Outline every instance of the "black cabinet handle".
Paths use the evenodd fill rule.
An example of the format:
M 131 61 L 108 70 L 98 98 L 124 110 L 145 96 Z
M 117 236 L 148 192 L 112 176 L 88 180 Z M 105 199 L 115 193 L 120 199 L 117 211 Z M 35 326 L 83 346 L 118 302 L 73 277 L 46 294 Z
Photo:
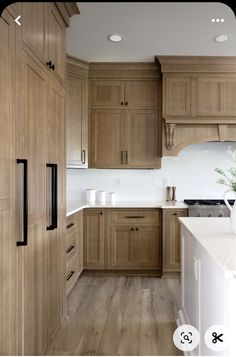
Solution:
M 67 254 L 76 247 L 73 245 L 71 245 L 66 251 Z
M 27 246 L 28 240 L 28 163 L 26 159 L 18 159 L 16 160 L 17 164 L 23 164 L 23 210 L 23 237 L 24 237 L 23 241 L 17 241 L 16 244 L 18 246 Z
M 140 229 L 136 228 L 136 232 L 137 231 Z
M 86 150 L 82 150 L 82 164 L 85 164 L 86 162 Z
M 67 225 L 66 228 L 67 229 L 72 228 L 70 227 L 74 226 L 74 223 L 71 223 Z
M 55 66 L 52 62 L 51 60 L 47 62 L 46 61 L 46 65 L 51 69 L 54 71 L 55 70 Z
M 103 212 L 100 212 L 100 215 L 103 215 Z
M 145 218 L 145 216 L 125 216 L 125 218 L 132 219 L 138 219 Z
M 128 164 L 128 151 L 125 151 L 126 160 L 126 164 Z
M 178 214 L 179 213 L 174 213 L 172 214 L 177 216 Z
M 47 230 L 53 230 L 57 228 L 57 221 L 58 215 L 57 208 L 58 204 L 57 199 L 58 201 L 57 188 L 57 164 L 50 164 L 48 162 L 46 166 L 52 169 L 51 180 L 51 223 L 48 227 L 47 225 Z
M 125 105 L 128 106 L 128 102 L 126 100 Z
M 124 104 L 124 102 L 122 100 L 121 103 L 122 107 Z
M 71 271 L 66 278 L 66 281 L 69 281 L 71 277 L 72 277 L 75 272 L 73 271 Z
M 131 230 L 132 231 L 135 229 L 132 227 Z

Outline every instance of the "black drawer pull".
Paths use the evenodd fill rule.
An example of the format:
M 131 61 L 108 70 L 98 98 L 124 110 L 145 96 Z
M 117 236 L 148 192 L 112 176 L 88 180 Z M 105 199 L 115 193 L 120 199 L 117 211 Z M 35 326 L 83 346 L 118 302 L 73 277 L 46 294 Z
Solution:
M 137 218 L 138 219 L 145 218 L 145 216 L 125 216 L 125 218 L 132 219 L 132 218 L 136 219 Z
M 172 214 L 177 216 L 178 214 L 179 213 L 174 213 Z
M 57 228 L 58 214 L 58 177 L 57 164 L 49 163 L 48 164 L 47 162 L 46 167 L 51 168 L 51 191 L 52 189 L 51 196 L 51 223 L 45 228 L 48 230 L 53 230 Z
M 73 225 L 74 227 L 74 223 L 71 223 L 67 225 L 66 228 L 68 229 L 72 227 Z
M 136 232 L 137 231 L 140 229 L 136 228 Z
M 72 245 L 66 250 L 66 253 L 68 253 L 74 249 L 75 247 L 76 246 Z
M 71 277 L 72 277 L 75 272 L 73 271 L 69 271 L 71 272 L 67 275 L 66 280 L 67 281 L 69 281 Z

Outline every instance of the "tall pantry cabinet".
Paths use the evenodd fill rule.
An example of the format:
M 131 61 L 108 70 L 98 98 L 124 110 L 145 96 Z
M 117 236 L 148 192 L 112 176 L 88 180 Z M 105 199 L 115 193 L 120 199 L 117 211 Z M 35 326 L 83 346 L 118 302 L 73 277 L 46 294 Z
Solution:
M 10 6 L 1 18 L 1 53 L 0 64 L 1 78 L 0 105 L 5 115 L 0 121 L 3 137 L 1 141 L 2 169 L 0 175 L 1 188 L 0 195 L 0 229 L 3 233 L 3 255 L 0 279 L 4 289 L 0 291 L 1 297 L 0 317 L 4 327 L 0 334 L 0 354 L 9 354 L 40 355 L 45 354 L 48 346 L 62 318 L 63 306 L 63 234 L 65 227 L 65 139 L 64 112 L 65 44 L 65 32 L 71 15 L 78 12 L 76 5 L 72 3 L 18 3 Z M 17 26 L 13 19 L 21 14 L 21 26 Z

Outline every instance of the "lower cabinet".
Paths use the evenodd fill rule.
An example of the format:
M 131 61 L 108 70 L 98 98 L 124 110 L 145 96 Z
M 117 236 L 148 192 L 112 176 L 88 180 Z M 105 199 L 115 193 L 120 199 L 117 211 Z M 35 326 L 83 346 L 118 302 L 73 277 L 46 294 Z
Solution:
M 163 271 L 164 274 L 175 273 L 179 273 L 181 269 L 181 256 L 180 251 L 181 253 L 180 244 L 180 223 L 178 220 L 179 217 L 183 217 L 188 215 L 188 209 L 164 209 L 163 212 Z
M 65 274 L 66 294 L 70 292 L 77 280 L 83 269 L 83 210 L 67 218 L 66 233 L 65 251 L 66 257 L 66 270 Z
M 160 220 L 160 213 L 158 209 L 106 209 L 102 210 L 96 209 L 86 209 L 84 212 L 84 269 L 104 269 L 108 270 L 135 269 L 150 270 L 161 271 L 161 243 Z
M 105 210 L 97 209 L 85 209 L 84 212 L 84 269 L 105 269 Z

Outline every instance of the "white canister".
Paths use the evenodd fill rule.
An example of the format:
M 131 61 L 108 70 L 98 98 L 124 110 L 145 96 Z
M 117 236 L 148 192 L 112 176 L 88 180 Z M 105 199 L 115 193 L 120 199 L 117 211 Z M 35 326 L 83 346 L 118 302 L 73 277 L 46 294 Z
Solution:
M 115 204 L 116 202 L 116 193 L 112 192 L 110 192 L 109 195 L 109 201 L 111 204 Z
M 96 190 L 94 189 L 86 189 L 86 199 L 87 203 L 91 204 L 95 204 L 96 194 Z
M 99 203 L 104 204 L 105 204 L 106 198 L 106 192 L 104 191 L 98 191 L 97 194 L 97 199 Z

